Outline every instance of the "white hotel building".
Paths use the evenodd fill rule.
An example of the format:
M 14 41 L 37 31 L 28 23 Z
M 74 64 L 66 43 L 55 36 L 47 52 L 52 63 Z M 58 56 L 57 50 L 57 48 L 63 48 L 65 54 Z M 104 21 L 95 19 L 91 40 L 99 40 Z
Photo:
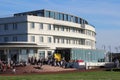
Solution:
M 14 14 L 14 16 L 10 17 L 0 18 L 0 59 L 3 60 L 10 62 L 8 61 L 12 60 L 15 61 L 20 62 L 21 60 L 28 61 L 28 57 L 36 57 L 37 59 L 41 57 L 47 58 L 47 56 L 52 55 L 52 54 L 57 52 L 62 54 L 62 57 L 66 57 L 67 60 L 73 59 L 82 59 L 86 61 L 89 61 L 84 59 L 83 58 L 88 58 L 87 53 L 85 57 L 83 55 L 85 54 L 84 52 L 80 54 L 78 56 L 76 52 L 75 53 L 77 56 L 77 58 L 74 55 L 73 57 L 74 49 L 80 50 L 79 49 L 91 51 L 96 49 L 95 45 L 96 43 L 95 35 L 96 37 L 95 27 L 89 24 L 85 19 L 72 15 L 64 13 L 47 10 L 43 10 L 45 9 L 41 10 L 26 12 Z M 91 62 L 92 60 L 94 61 L 99 59 L 95 57 L 94 58 L 93 60 L 91 57 Z M 84 57 L 79 57 L 81 55 Z M 103 59 L 103 57 L 100 58 Z M 73 48 L 73 52 L 72 50 Z

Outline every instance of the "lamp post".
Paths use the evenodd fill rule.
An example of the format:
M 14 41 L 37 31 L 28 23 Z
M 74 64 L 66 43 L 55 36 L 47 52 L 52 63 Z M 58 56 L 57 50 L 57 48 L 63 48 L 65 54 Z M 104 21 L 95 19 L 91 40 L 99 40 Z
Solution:
M 112 57 L 111 46 L 109 46 L 110 58 L 110 62 L 112 62 Z
M 102 45 L 103 50 L 106 50 L 106 46 L 104 45 Z
M 105 58 L 105 62 L 109 62 L 109 55 L 110 57 L 109 52 L 105 51 L 104 54 Z

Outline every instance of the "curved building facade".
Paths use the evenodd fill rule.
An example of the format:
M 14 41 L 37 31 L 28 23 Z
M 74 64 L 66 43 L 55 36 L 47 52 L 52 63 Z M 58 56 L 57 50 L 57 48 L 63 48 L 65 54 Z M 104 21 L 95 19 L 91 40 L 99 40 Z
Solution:
M 0 55 L 3 56 L 4 54 L 5 58 L 3 59 L 8 61 L 9 62 L 11 60 L 20 62 L 21 60 L 28 61 L 28 58 L 31 57 L 35 57 L 38 59 L 41 57 L 46 58 L 54 53 L 63 53 L 67 56 L 65 53 L 69 53 L 69 61 L 71 57 L 71 49 L 75 48 L 80 49 L 84 49 L 95 50 L 96 48 L 95 46 L 96 42 L 95 35 L 96 37 L 95 27 L 89 24 L 85 19 L 72 15 L 64 13 L 47 10 L 36 10 L 38 11 L 33 11 L 20 13 L 14 14 L 14 17 L 0 18 Z M 0 57 L 1 59 L 4 57 Z
M 48 46 L 52 48 L 52 47 L 55 48 L 78 48 L 91 49 L 95 49 L 95 42 L 96 44 L 95 35 L 95 27 L 91 25 L 85 20 L 81 18 L 76 16 L 63 13 L 57 12 L 46 10 L 41 10 L 39 11 L 34 11 L 30 12 L 20 13 L 14 15 L 15 17 L 27 15 L 27 19 L 28 23 L 27 22 L 28 28 L 28 32 L 27 32 L 29 37 L 28 38 L 32 35 L 34 35 L 36 39 L 35 38 L 35 43 L 39 45 L 46 45 L 46 42 Z M 40 42 L 39 40 L 39 36 L 42 40 L 43 38 L 43 42 Z M 47 39 L 48 37 L 50 41 L 46 41 Z M 29 42 L 31 42 L 29 38 L 28 41 Z M 33 25 L 33 29 L 32 27 Z

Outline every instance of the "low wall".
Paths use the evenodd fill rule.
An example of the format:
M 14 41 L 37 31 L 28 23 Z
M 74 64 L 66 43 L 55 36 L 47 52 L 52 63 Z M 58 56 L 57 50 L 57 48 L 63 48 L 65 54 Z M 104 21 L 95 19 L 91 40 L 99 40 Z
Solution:
M 82 62 L 78 64 L 81 66 L 85 66 L 86 69 L 91 69 L 103 67 L 110 67 L 114 66 L 114 63 L 110 62 Z

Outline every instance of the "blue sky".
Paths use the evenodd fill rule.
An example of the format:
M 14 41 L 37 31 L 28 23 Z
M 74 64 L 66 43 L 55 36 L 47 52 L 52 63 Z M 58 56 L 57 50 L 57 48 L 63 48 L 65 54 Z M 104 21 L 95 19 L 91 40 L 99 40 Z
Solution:
M 103 49 L 103 47 L 101 46 L 105 45 L 106 50 L 109 50 L 108 46 L 111 46 L 112 51 L 116 51 L 115 48 L 115 47 L 119 48 L 119 52 L 120 50 L 120 36 L 119 38 L 120 32 L 120 0 L 0 0 L 0 17 L 7 16 L 9 16 L 15 13 L 23 12 L 28 11 L 43 9 L 48 9 L 63 12 L 76 15 L 81 17 L 87 20 L 88 22 L 96 27 L 96 31 L 97 35 L 96 37 L 97 41 L 97 45 L 96 45 L 98 49 Z

